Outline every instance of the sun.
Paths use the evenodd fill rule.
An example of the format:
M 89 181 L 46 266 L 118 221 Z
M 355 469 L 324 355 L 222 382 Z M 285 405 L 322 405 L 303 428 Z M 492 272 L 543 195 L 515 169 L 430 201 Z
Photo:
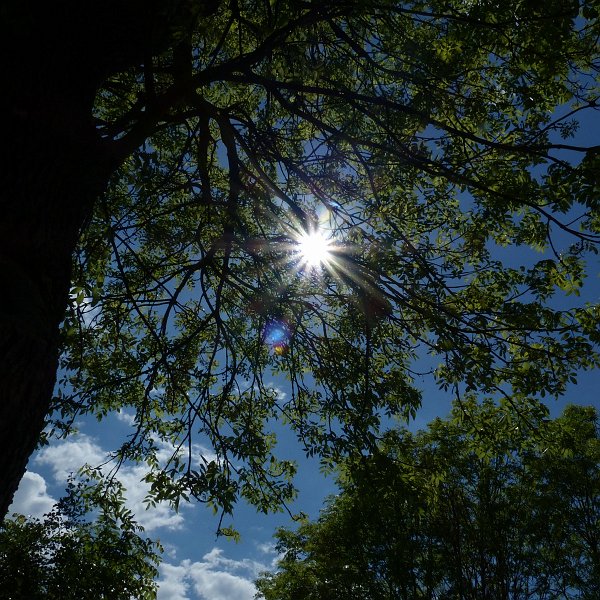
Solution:
M 298 239 L 298 247 L 297 251 L 304 266 L 314 269 L 327 264 L 330 260 L 332 256 L 332 240 L 322 231 L 318 229 L 313 231 L 303 233 Z

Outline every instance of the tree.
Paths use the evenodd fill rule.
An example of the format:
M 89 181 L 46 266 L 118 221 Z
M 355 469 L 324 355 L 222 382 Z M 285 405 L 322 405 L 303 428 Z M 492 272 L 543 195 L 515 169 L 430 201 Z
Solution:
M 101 489 L 103 497 L 98 496 L 99 488 L 94 488 L 94 496 L 86 496 L 84 484 L 77 486 L 71 482 L 68 493 L 42 521 L 18 515 L 6 519 L 0 527 L 0 597 L 9 600 L 71 600 L 93 598 L 110 600 L 149 599 L 155 598 L 159 545 L 138 535 L 141 530 L 127 511 L 113 509 L 120 504 L 121 489 L 114 483 Z M 95 508 L 96 521 L 88 520 Z
M 409 417 L 419 408 L 419 393 L 412 381 L 415 359 L 429 353 L 438 356 L 437 383 L 462 398 L 475 393 L 508 395 L 518 408 L 540 395 L 560 395 L 579 369 L 598 366 L 598 310 L 582 302 L 557 310 L 553 298 L 579 294 L 586 273 L 585 260 L 598 244 L 598 148 L 569 143 L 580 117 L 597 114 L 597 2 L 512 0 L 501 4 L 444 0 L 318 2 L 289 0 L 79 2 L 63 0 L 34 11 L 15 1 L 2 4 L 0 71 L 8 86 L 0 101 L 7 124 L 1 141 L 3 178 L 0 227 L 0 270 L 6 283 L 0 304 L 0 512 L 3 516 L 46 423 L 66 433 L 77 414 L 89 413 L 101 418 L 121 408 L 135 412 L 135 431 L 116 453 L 117 460 L 148 460 L 154 500 L 195 497 L 228 512 L 241 494 L 264 511 L 279 506 L 293 495 L 293 464 L 274 456 L 275 439 L 268 425 L 276 418 L 287 421 L 307 450 L 329 461 L 375 446 L 381 414 Z M 326 232 L 324 265 L 303 267 L 300 240 Z M 517 246 L 540 251 L 521 263 L 496 259 L 494 249 Z M 292 392 L 283 400 L 269 384 L 273 373 L 288 375 Z M 159 440 L 174 444 L 173 459 L 161 464 L 155 455 Z M 195 458 L 197 443 L 211 448 L 217 458 Z
M 467 419 L 462 408 L 455 408 L 452 419 L 434 421 L 427 430 L 414 435 L 400 429 L 388 433 L 379 452 L 363 462 L 349 462 L 340 473 L 341 494 L 331 499 L 317 522 L 305 522 L 295 531 L 283 529 L 277 533 L 279 551 L 283 554 L 277 572 L 264 574 L 257 582 L 260 599 L 277 600 L 368 598 L 372 600 L 432 598 L 505 599 L 597 598 L 598 594 L 600 494 L 600 430 L 596 409 L 570 406 L 556 421 L 543 420 L 544 408 L 531 415 L 538 431 L 525 430 L 507 405 L 499 406 L 490 403 L 471 407 Z

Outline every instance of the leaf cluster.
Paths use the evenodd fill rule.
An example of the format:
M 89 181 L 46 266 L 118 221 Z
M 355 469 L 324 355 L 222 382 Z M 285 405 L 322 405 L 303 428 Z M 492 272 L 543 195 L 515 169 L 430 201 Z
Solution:
M 110 600 L 117 599 L 128 600 L 133 597 L 148 600 L 156 598 L 156 579 L 160 547 L 156 542 L 140 537 L 141 528 L 133 520 L 119 500 L 119 491 L 112 486 L 96 491 L 96 498 L 86 494 L 83 484 L 77 486 L 71 482 L 67 494 L 41 521 L 16 514 L 4 521 L 0 528 L 0 597 L 14 600 L 69 599 L 94 598 Z

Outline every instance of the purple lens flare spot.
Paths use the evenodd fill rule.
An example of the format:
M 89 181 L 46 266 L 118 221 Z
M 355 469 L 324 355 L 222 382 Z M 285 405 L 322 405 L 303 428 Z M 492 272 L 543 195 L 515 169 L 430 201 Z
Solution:
M 278 355 L 282 355 L 287 352 L 288 344 L 291 336 L 289 326 L 285 321 L 278 319 L 269 319 L 265 326 L 263 334 L 263 342 L 267 345 Z

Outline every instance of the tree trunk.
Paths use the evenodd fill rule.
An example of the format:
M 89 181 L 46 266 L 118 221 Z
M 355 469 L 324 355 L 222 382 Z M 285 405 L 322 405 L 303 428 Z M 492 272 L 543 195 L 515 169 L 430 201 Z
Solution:
M 72 257 L 82 228 L 118 163 L 109 146 L 96 132 L 92 116 L 95 93 L 109 75 L 137 64 L 167 47 L 175 26 L 190 16 L 190 2 L 165 2 L 159 0 L 101 1 L 61 0 L 36 6 L 16 0 L 0 6 L 0 79 L 3 89 L 0 106 L 3 125 L 0 137 L 0 521 L 5 516 L 47 418 L 58 368 L 59 329 L 69 298 Z
M 0 204 L 0 383 L 0 515 L 4 516 L 43 428 L 52 395 L 57 370 L 59 329 L 68 300 L 72 256 L 81 230 L 97 196 L 102 190 L 110 174 L 109 164 L 103 155 L 91 121 L 91 110 L 83 111 L 70 97 L 30 88 L 27 92 L 44 99 L 44 103 L 21 101 L 4 108 L 3 115 L 11 115 L 0 142 L 1 169 Z M 13 99 L 19 100 L 13 88 Z

